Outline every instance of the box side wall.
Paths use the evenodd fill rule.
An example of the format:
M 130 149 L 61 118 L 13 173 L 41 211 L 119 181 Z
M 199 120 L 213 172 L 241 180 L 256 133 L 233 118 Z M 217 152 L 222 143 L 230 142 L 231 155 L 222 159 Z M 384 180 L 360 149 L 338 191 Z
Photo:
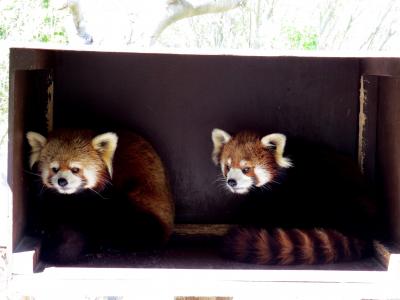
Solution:
M 33 180 L 37 182 L 37 176 L 32 174 L 29 165 L 29 148 L 26 141 L 26 132 L 30 130 L 43 131 L 45 105 L 40 103 L 46 102 L 47 96 L 47 83 L 50 72 L 52 57 L 52 52 L 40 50 L 26 49 L 10 49 L 10 67 L 9 75 L 10 79 L 9 102 L 9 136 L 8 159 L 8 183 L 12 191 L 12 211 L 13 215 L 12 234 L 12 248 L 14 249 L 20 241 L 25 232 L 27 224 L 30 218 L 34 213 L 30 211 L 31 201 L 35 199 L 29 192 L 29 187 Z
M 378 181 L 382 190 L 383 200 L 386 204 L 387 210 L 387 216 L 389 220 L 391 239 L 399 244 L 400 240 L 400 78 L 381 77 L 379 80 L 379 100 L 378 117 L 377 140 L 377 172 Z
M 24 185 L 25 185 L 23 172 L 24 168 L 22 157 L 24 156 L 23 152 L 24 118 L 24 103 L 27 93 L 27 74 L 23 72 L 10 72 L 10 83 L 9 130 L 9 173 L 8 171 L 9 184 L 13 192 L 13 200 L 12 207 L 13 215 L 12 234 L 13 248 L 15 248 L 21 237 L 25 228 L 26 220 L 26 203 L 24 195 Z

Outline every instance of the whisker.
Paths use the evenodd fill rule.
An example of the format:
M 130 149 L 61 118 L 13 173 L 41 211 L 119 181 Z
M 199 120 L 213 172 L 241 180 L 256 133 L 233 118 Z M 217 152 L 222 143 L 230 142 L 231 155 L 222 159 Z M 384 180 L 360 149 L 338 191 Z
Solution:
M 222 176 L 218 176 L 217 179 L 216 178 L 213 182 L 213 184 L 221 185 L 221 184 L 225 186 L 226 182 L 226 178 Z
M 43 181 L 41 177 L 40 178 L 36 178 L 32 179 L 32 182 L 35 183 L 42 183 L 43 185 Z
M 225 184 L 221 184 L 217 186 L 219 187 L 217 188 L 221 188 L 220 189 L 229 191 L 229 189 L 227 185 Z
M 30 171 L 24 170 L 25 173 L 36 176 L 41 178 L 41 175 L 39 173 L 35 173 Z
M 217 176 L 216 180 L 225 179 L 225 177 L 221 174 L 217 175 Z
M 224 179 L 218 179 L 213 182 L 215 184 L 218 183 L 216 184 L 220 183 L 224 183 L 227 181 Z
M 39 193 L 39 196 L 42 196 L 44 192 L 47 187 L 43 184 L 42 183 L 42 187 Z
M 107 177 L 101 177 L 101 181 L 105 183 L 107 185 L 112 186 L 113 184 L 111 180 Z
M 228 186 L 226 185 L 224 185 L 223 188 L 223 190 L 229 192 L 231 194 L 232 193 Z
M 106 198 L 101 195 L 100 193 L 95 190 L 91 188 L 87 188 L 92 191 L 100 197 L 105 200 L 107 200 L 111 198 Z
M 273 189 L 270 184 L 267 184 L 263 186 L 264 189 L 268 191 L 271 191 Z
M 277 184 L 281 184 L 281 182 L 274 180 L 272 180 L 269 182 Z

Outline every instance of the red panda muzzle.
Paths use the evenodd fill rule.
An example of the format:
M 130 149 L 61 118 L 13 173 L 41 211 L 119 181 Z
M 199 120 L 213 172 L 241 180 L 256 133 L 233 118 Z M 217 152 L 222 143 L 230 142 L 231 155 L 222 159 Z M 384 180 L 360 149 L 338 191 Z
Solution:
M 367 243 L 359 239 L 347 236 L 335 230 L 327 229 L 284 229 L 278 228 L 269 230 L 260 228 L 247 228 L 237 227 L 230 230 L 224 238 L 223 243 L 223 255 L 227 258 L 242 262 L 259 264 L 282 265 L 291 265 L 302 264 L 306 265 L 334 263 L 341 262 L 352 261 L 360 259 L 366 255 L 367 249 Z

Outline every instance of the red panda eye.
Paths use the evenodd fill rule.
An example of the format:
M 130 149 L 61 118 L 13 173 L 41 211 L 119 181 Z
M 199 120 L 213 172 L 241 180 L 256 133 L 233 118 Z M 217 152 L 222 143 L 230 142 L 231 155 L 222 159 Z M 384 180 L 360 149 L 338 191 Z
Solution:
M 250 169 L 249 167 L 246 167 L 242 169 L 243 174 L 245 174 L 249 173 Z
M 53 167 L 50 169 L 55 173 L 57 173 L 59 170 L 59 168 Z
M 226 165 L 226 170 L 229 171 L 230 170 L 230 166 Z
M 76 167 L 72 167 L 74 168 L 71 168 L 71 172 L 75 174 L 79 172 L 80 170 L 80 169 Z

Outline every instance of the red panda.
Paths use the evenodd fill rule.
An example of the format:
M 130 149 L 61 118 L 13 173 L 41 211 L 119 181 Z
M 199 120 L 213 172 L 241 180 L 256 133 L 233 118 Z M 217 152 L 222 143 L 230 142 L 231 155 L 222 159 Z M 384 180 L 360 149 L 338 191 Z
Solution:
M 279 133 L 270 134 L 263 137 L 251 132 L 240 132 L 233 136 L 220 129 L 213 129 L 212 134 L 213 147 L 212 158 L 213 162 L 220 167 L 227 191 L 246 199 L 237 213 L 243 217 L 240 222 L 246 226 L 232 229 L 223 239 L 223 254 L 227 257 L 239 261 L 263 264 L 279 264 L 283 265 L 329 263 L 359 259 L 368 253 L 370 243 L 360 236 L 372 234 L 371 229 L 375 206 L 368 197 L 354 166 L 348 166 L 347 160 L 343 168 L 333 156 L 319 155 L 312 146 L 301 146 L 302 153 L 296 156 L 292 153 L 288 156 L 284 155 L 286 143 L 286 136 Z
M 174 218 L 174 204 L 164 167 L 160 158 L 149 142 L 138 135 L 130 132 L 110 132 L 97 135 L 91 130 L 77 130 L 61 129 L 49 133 L 47 138 L 36 132 L 27 132 L 27 139 L 31 147 L 30 162 L 31 168 L 36 167 L 41 178 L 42 184 L 49 190 L 65 196 L 60 197 L 68 204 L 62 208 L 57 207 L 61 214 L 72 214 L 66 217 L 68 224 L 79 218 L 81 223 L 78 227 L 86 227 L 93 231 L 99 227 L 108 232 L 108 239 L 117 236 L 127 240 L 136 238 L 131 233 L 135 231 L 142 231 L 142 236 L 148 235 L 149 240 L 156 239 L 155 244 L 165 244 L 172 233 Z M 92 191 L 97 196 L 96 201 L 83 211 L 84 204 L 90 202 L 83 198 L 78 205 L 67 212 L 66 208 L 74 206 L 73 196 L 78 196 L 86 191 Z M 146 234 L 146 224 L 134 223 L 144 215 L 151 224 L 156 224 L 157 234 L 151 231 Z M 112 189 L 113 199 L 109 200 L 101 195 L 108 188 Z M 106 204 L 101 212 L 96 206 L 100 204 L 102 199 Z M 105 233 L 97 232 L 95 237 L 100 240 Z M 76 234 L 65 240 L 76 240 Z M 126 235 L 119 234 L 122 230 Z M 69 230 L 64 230 L 62 235 Z

